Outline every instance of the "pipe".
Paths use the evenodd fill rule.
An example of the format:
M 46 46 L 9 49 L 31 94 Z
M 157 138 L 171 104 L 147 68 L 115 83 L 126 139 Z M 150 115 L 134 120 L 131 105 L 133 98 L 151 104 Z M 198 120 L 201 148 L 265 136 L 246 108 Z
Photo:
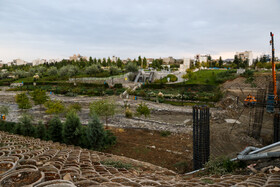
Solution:
M 237 158 L 239 160 L 255 160 L 260 159 L 271 158 L 280 157 L 280 152 L 268 152 L 266 153 L 255 154 L 247 155 L 238 155 Z
M 280 146 L 280 141 L 275 143 L 274 143 L 264 147 L 258 149 L 249 153 L 249 155 L 258 153 L 262 151 L 264 151 L 268 149 L 272 148 L 276 146 Z

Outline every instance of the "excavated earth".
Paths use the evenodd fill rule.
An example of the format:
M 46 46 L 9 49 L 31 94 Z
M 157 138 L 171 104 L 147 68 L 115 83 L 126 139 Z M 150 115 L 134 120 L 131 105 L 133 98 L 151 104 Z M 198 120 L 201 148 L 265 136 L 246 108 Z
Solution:
M 252 174 L 250 175 L 232 175 L 195 177 L 190 175 L 179 175 L 170 170 L 147 163 L 127 158 L 80 148 L 57 143 L 42 141 L 38 139 L 0 132 L 0 186 L 7 186 L 11 187 L 22 186 L 51 187 L 66 187 L 77 186 L 81 187 L 96 186 L 189 186 L 268 186 L 279 186 L 280 182 L 280 172 L 273 170 L 273 172 Z M 118 168 L 106 165 L 103 162 L 110 161 L 118 161 L 132 165 L 131 169 Z

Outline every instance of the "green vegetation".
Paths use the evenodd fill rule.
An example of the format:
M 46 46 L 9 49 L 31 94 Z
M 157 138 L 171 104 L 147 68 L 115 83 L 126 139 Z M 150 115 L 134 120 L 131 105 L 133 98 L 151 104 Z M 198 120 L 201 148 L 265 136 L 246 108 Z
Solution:
M 8 106 L 2 105 L 0 107 L 0 115 L 3 114 L 5 114 L 7 116 L 9 114 L 9 110 L 10 110 Z
M 89 122 L 88 126 L 82 126 L 79 118 L 75 112 L 72 109 L 67 115 L 65 124 L 61 122 L 58 116 L 53 117 L 46 125 L 41 122 L 37 124 L 32 124 L 32 120 L 30 116 L 24 115 L 20 118 L 19 123 L 8 122 L 0 120 L 0 130 L 16 134 L 38 138 L 45 140 L 51 140 L 55 142 L 65 143 L 71 145 L 80 146 L 86 148 L 97 150 L 101 150 L 110 146 L 114 145 L 116 142 L 116 138 L 112 132 L 104 129 L 103 125 L 98 119 L 97 115 L 91 117 L 91 121 Z
M 27 93 L 20 93 L 15 96 L 16 103 L 17 103 L 19 108 L 22 109 L 28 109 L 32 107 L 32 106 L 28 97 L 26 94 Z
M 153 81 L 155 82 L 153 83 L 159 83 L 164 84 L 168 82 L 168 78 L 169 80 L 169 82 L 175 82 L 179 79 L 175 76 L 176 75 L 170 74 L 165 77 L 161 79 Z
M 218 76 L 219 73 L 226 72 L 226 70 L 199 70 L 201 71 L 193 72 L 187 72 L 189 73 L 188 78 L 190 80 L 186 81 L 186 84 L 202 84 L 213 85 L 217 85 L 219 84 L 216 80 Z
M 150 110 L 146 104 L 141 102 L 142 103 L 138 104 L 138 106 L 136 110 L 137 114 L 137 115 L 141 116 L 144 115 L 145 117 L 145 118 L 149 116 L 150 114 Z
M 90 106 L 90 112 L 93 116 L 93 114 L 97 114 L 99 116 L 105 118 L 106 126 L 107 124 L 108 117 L 113 116 L 115 114 L 116 110 L 116 106 L 114 102 L 113 101 L 105 100 L 101 100 L 99 101 L 94 101 Z
M 231 173 L 239 169 L 242 169 L 246 167 L 246 165 L 244 162 L 240 161 L 231 161 L 230 158 L 222 156 L 221 157 L 213 158 L 212 158 L 204 165 L 205 169 L 203 172 L 204 173 L 208 175 L 211 174 L 223 175 L 229 173 Z
M 160 134 L 162 137 L 166 137 L 172 134 L 171 133 L 170 131 L 161 131 Z
M 76 113 L 74 111 L 70 111 L 67 115 L 66 118 L 65 125 L 64 123 L 62 134 L 63 134 L 63 138 L 65 143 L 68 144 L 76 145 L 80 143 L 79 140 L 80 140 L 79 135 L 80 137 L 81 124 L 80 120 Z
M 55 100 L 50 100 L 48 101 L 44 104 L 47 109 L 46 112 L 48 114 L 59 114 L 64 112 L 65 111 L 65 107 L 61 101 Z
M 63 142 L 62 129 L 63 131 L 63 125 L 60 120 L 58 116 L 53 117 L 51 120 L 50 120 L 48 129 L 47 130 L 48 139 L 53 140 L 55 142 Z
M 115 168 L 123 169 L 127 169 L 128 170 L 134 167 L 132 165 L 128 163 L 124 163 L 120 161 L 106 160 L 103 161 L 101 161 L 101 163 L 107 166 L 111 166 Z

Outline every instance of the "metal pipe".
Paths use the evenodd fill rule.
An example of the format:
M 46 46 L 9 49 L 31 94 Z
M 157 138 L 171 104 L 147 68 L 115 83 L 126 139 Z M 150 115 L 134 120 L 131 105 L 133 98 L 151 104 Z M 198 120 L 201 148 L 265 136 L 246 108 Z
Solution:
M 272 148 L 276 146 L 280 146 L 280 141 L 275 143 L 274 143 L 264 147 L 258 149 L 249 153 L 249 155 L 258 153 L 262 151 L 264 151 L 268 149 Z

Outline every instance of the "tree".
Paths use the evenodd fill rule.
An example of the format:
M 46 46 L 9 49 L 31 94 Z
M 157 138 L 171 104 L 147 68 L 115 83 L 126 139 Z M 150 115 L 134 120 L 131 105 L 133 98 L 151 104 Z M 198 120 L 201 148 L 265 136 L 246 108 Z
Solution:
M 40 89 L 37 89 L 32 92 L 31 93 L 32 100 L 34 101 L 35 105 L 40 105 L 40 109 L 43 103 L 44 104 L 49 98 L 46 94 L 46 92 L 45 91 Z
M 143 68 L 147 68 L 147 60 L 144 56 L 143 61 Z
M 68 67 L 68 69 L 69 67 L 68 72 L 69 77 L 74 77 L 78 74 L 79 70 L 79 68 L 75 66 L 71 66 L 71 65 Z
M 95 75 L 100 72 L 100 70 L 97 65 L 92 65 L 88 67 L 85 69 L 86 74 L 91 75 Z
M 146 104 L 141 102 L 138 106 L 136 110 L 137 114 L 140 116 L 144 115 L 145 117 L 145 118 L 149 116 L 150 114 L 150 110 Z
M 49 114 L 59 114 L 64 112 L 65 108 L 62 102 L 58 100 L 54 100 L 52 101 L 50 100 L 48 101 L 43 105 L 47 108 L 46 113 Z
M 117 66 L 118 68 L 122 68 L 123 63 L 120 59 L 119 57 L 117 60 Z
M 223 61 L 221 55 L 218 62 L 219 63 L 219 67 L 222 67 L 223 65 Z
M 9 110 L 10 110 L 8 106 L 2 105 L 0 107 L 0 115 L 3 114 L 5 114 L 7 116 L 9 114 Z
M 58 71 L 56 67 L 52 67 L 48 69 L 47 74 L 50 76 L 57 76 L 58 75 Z
M 140 55 L 138 58 L 137 65 L 142 67 L 143 69 L 142 59 Z
M 94 113 L 101 117 L 105 117 L 105 120 L 107 126 L 107 121 L 108 117 L 113 116 L 115 114 L 116 106 L 114 102 L 113 101 L 105 100 L 99 100 L 101 101 L 96 101 L 91 104 L 90 107 L 90 114 L 94 114 Z
M 86 134 L 88 139 L 91 146 L 91 148 L 95 149 L 99 149 L 103 147 L 104 146 L 105 134 L 104 128 L 97 115 L 98 114 L 93 113 L 91 116 L 88 126 L 88 128 Z
M 16 95 L 15 98 L 17 105 L 18 103 L 18 108 L 23 109 L 30 109 L 32 106 L 28 97 L 26 94 L 27 93 L 20 93 Z
M 138 72 L 138 68 L 137 65 L 131 62 L 127 64 L 126 67 L 127 72 Z
M 70 105 L 69 106 L 67 110 L 68 112 L 72 110 L 76 112 L 77 114 L 77 112 L 81 112 L 82 108 L 81 104 L 77 103 L 74 103 Z
M 196 68 L 200 69 L 201 68 L 201 64 L 198 60 L 195 65 Z
M 67 115 L 66 117 L 66 121 L 63 127 L 63 137 L 64 141 L 66 144 L 75 145 L 79 145 L 80 143 L 80 138 L 79 140 L 81 128 L 81 123 L 79 118 L 75 112 L 74 111 L 70 111 Z
M 91 56 L 89 58 L 89 64 L 93 64 L 93 60 Z
M 63 141 L 62 132 L 63 126 L 59 117 L 57 116 L 56 116 L 52 118 L 49 123 L 49 126 L 47 130 L 47 135 L 49 139 L 55 142 L 61 142 Z
M 102 66 L 105 67 L 107 66 L 106 59 L 104 57 L 102 61 Z
M 110 75 L 116 75 L 120 72 L 119 71 L 116 67 L 112 66 L 111 66 L 109 70 L 110 71 Z
M 22 135 L 27 136 L 34 136 L 35 129 L 33 125 L 31 123 L 31 117 L 25 114 L 19 119 L 19 123 Z
M 59 76 L 64 77 L 68 76 L 68 67 L 67 66 L 63 66 L 59 71 Z
M 45 135 L 47 135 L 46 130 L 46 128 L 42 121 L 39 121 L 38 126 L 37 124 L 35 131 L 36 129 L 35 133 L 36 131 L 35 136 L 37 138 L 39 138 L 43 140 L 46 140 L 47 136 Z

